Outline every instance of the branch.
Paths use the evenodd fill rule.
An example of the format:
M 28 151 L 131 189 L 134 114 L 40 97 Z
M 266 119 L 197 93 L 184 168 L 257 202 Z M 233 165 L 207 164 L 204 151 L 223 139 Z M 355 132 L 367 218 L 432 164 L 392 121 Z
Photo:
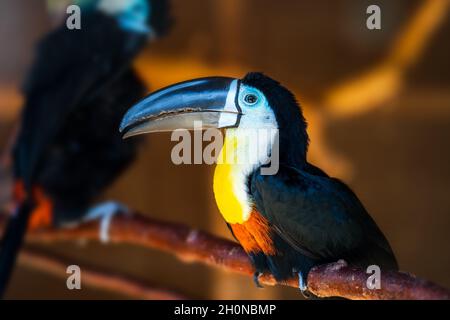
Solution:
M 331 115 L 339 117 L 349 117 L 368 112 L 396 96 L 404 86 L 407 71 L 417 62 L 422 54 L 429 45 L 434 35 L 446 20 L 450 2 L 446 0 L 429 0 L 421 2 L 418 8 L 401 29 L 385 58 L 378 62 L 374 67 L 332 87 L 326 93 L 322 102 L 327 108 Z
M 107 273 L 102 270 L 83 267 L 81 271 L 82 275 L 83 284 L 100 289 L 117 293 L 137 299 L 162 300 L 181 300 L 187 298 L 179 294 L 163 288 L 151 287 L 145 285 L 140 282 L 121 275 Z M 60 258 L 35 250 L 23 249 L 19 257 L 19 263 L 26 266 L 63 278 L 67 278 L 68 274 L 66 272 L 67 267 L 71 264 Z
M 10 168 L 12 164 L 12 156 L 14 145 L 20 130 L 20 124 L 18 120 L 16 119 L 12 129 L 8 136 L 8 138 L 4 147 L 1 151 L 0 154 L 0 169 L 6 170 L 10 169 Z
M 136 215 L 117 216 L 113 219 L 110 229 L 110 242 L 115 243 L 123 243 L 161 250 L 175 255 L 184 261 L 199 262 L 220 268 L 224 270 L 250 276 L 255 272 L 246 254 L 238 244 L 180 224 L 160 221 L 135 214 Z M 320 297 L 342 297 L 350 299 L 450 299 L 450 291 L 428 281 L 419 279 L 412 275 L 400 272 L 382 272 L 381 289 L 377 290 L 371 290 L 366 287 L 366 281 L 369 275 L 363 270 L 347 266 L 345 262 L 339 261 L 335 263 L 319 266 L 311 270 L 308 277 L 308 285 L 311 292 Z M 71 229 L 57 229 L 36 231 L 28 235 L 28 240 L 34 243 L 48 243 L 56 241 L 70 241 L 82 239 L 98 241 L 99 227 L 98 222 L 91 222 Z M 273 276 L 265 274 L 260 278 L 260 282 L 267 285 L 273 285 L 277 284 Z M 282 284 L 293 287 L 298 287 L 297 279 L 292 279 Z

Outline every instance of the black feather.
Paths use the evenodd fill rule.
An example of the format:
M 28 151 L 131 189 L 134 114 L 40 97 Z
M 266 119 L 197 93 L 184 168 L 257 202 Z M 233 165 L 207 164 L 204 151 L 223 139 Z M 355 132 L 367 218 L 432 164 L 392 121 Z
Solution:
M 174 20 L 171 14 L 172 13 L 170 0 L 148 0 L 150 4 L 151 8 L 151 14 L 149 18 L 150 20 L 148 23 L 156 32 L 158 36 L 164 36 L 170 31 L 173 24 Z
M 23 240 L 23 236 L 26 230 L 29 217 L 33 207 L 33 204 L 28 200 L 23 202 L 13 216 L 9 220 L 6 226 L 4 235 L 3 235 L 1 243 L 0 258 L 0 297 L 3 297 L 6 289 L 17 257 L 18 251 L 22 244 Z

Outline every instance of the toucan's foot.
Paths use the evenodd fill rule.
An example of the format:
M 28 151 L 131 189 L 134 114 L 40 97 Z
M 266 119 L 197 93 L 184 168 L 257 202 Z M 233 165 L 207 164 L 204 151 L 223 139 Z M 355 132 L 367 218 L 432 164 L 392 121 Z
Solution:
M 84 219 L 85 221 L 100 220 L 100 230 L 99 237 L 101 242 L 105 243 L 109 242 L 109 230 L 111 221 L 114 215 L 122 213 L 128 213 L 130 212 L 129 208 L 122 204 L 118 202 L 111 201 L 107 201 L 99 204 L 89 209 Z
M 306 279 L 304 275 L 300 270 L 297 274 L 298 274 L 299 288 L 302 294 L 305 298 L 311 298 L 312 296 L 310 292 L 308 291 L 307 287 L 307 283 Z
M 300 270 L 298 273 L 299 289 L 303 292 L 307 290 L 306 279 L 304 279 L 303 274 Z
M 260 284 L 259 279 L 262 274 L 261 272 L 256 271 L 253 275 L 253 280 L 255 284 L 258 288 L 265 288 Z

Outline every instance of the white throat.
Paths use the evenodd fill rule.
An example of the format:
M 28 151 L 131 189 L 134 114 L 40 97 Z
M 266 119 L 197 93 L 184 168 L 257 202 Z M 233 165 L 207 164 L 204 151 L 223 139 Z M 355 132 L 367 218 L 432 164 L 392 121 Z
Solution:
M 227 129 L 223 148 L 219 157 L 214 177 L 214 190 L 216 201 L 221 212 L 225 219 L 229 223 L 243 223 L 249 219 L 253 206 L 249 198 L 248 181 L 249 175 L 255 170 L 268 162 L 270 158 L 272 147 L 277 136 L 277 129 L 254 130 L 246 129 Z

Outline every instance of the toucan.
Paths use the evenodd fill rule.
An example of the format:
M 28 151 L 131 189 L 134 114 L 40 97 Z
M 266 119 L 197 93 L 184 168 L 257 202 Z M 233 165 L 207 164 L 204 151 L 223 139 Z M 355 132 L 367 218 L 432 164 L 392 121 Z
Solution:
M 35 60 L 23 86 L 24 103 L 18 137 L 13 150 L 14 184 L 14 201 L 17 208 L 10 218 L 4 233 L 0 250 L 0 297 L 4 293 L 25 232 L 29 228 L 72 225 L 87 219 L 102 219 L 100 238 L 107 241 L 109 221 L 112 215 L 121 211 L 126 211 L 126 207 L 114 201 L 94 204 L 99 195 L 127 166 L 134 159 L 138 143 L 125 144 L 116 130 L 127 107 L 145 96 L 148 89 L 132 67 L 133 59 L 143 50 L 149 40 L 162 36 L 168 31 L 172 21 L 168 0 L 75 0 L 81 11 L 81 29 L 69 30 L 65 22 L 44 37 L 38 44 Z
M 307 161 L 308 138 L 307 125 L 300 106 L 293 94 L 278 82 L 261 73 L 252 72 L 241 79 L 222 77 L 201 78 L 180 83 L 162 89 L 148 96 L 130 108 L 123 118 L 120 129 L 125 138 L 150 132 L 169 131 L 178 129 L 213 128 L 222 128 L 225 133 L 224 143 L 215 170 L 213 188 L 217 206 L 234 236 L 238 240 L 249 257 L 256 270 L 254 280 L 259 285 L 258 278 L 263 273 L 270 272 L 278 282 L 298 277 L 299 288 L 307 295 L 307 276 L 313 266 L 343 259 L 351 265 L 366 268 L 371 265 L 378 265 L 382 271 L 398 269 L 397 261 L 387 240 L 357 197 L 348 186 Z M 253 159 L 249 153 L 255 144 L 270 152 L 257 152 L 255 161 L 224 161 L 223 153 L 231 153 L 245 159 Z M 268 155 L 279 154 L 269 161 L 278 161 L 277 170 L 264 171 L 268 164 Z M 257 139 L 247 139 L 249 130 L 269 131 Z

